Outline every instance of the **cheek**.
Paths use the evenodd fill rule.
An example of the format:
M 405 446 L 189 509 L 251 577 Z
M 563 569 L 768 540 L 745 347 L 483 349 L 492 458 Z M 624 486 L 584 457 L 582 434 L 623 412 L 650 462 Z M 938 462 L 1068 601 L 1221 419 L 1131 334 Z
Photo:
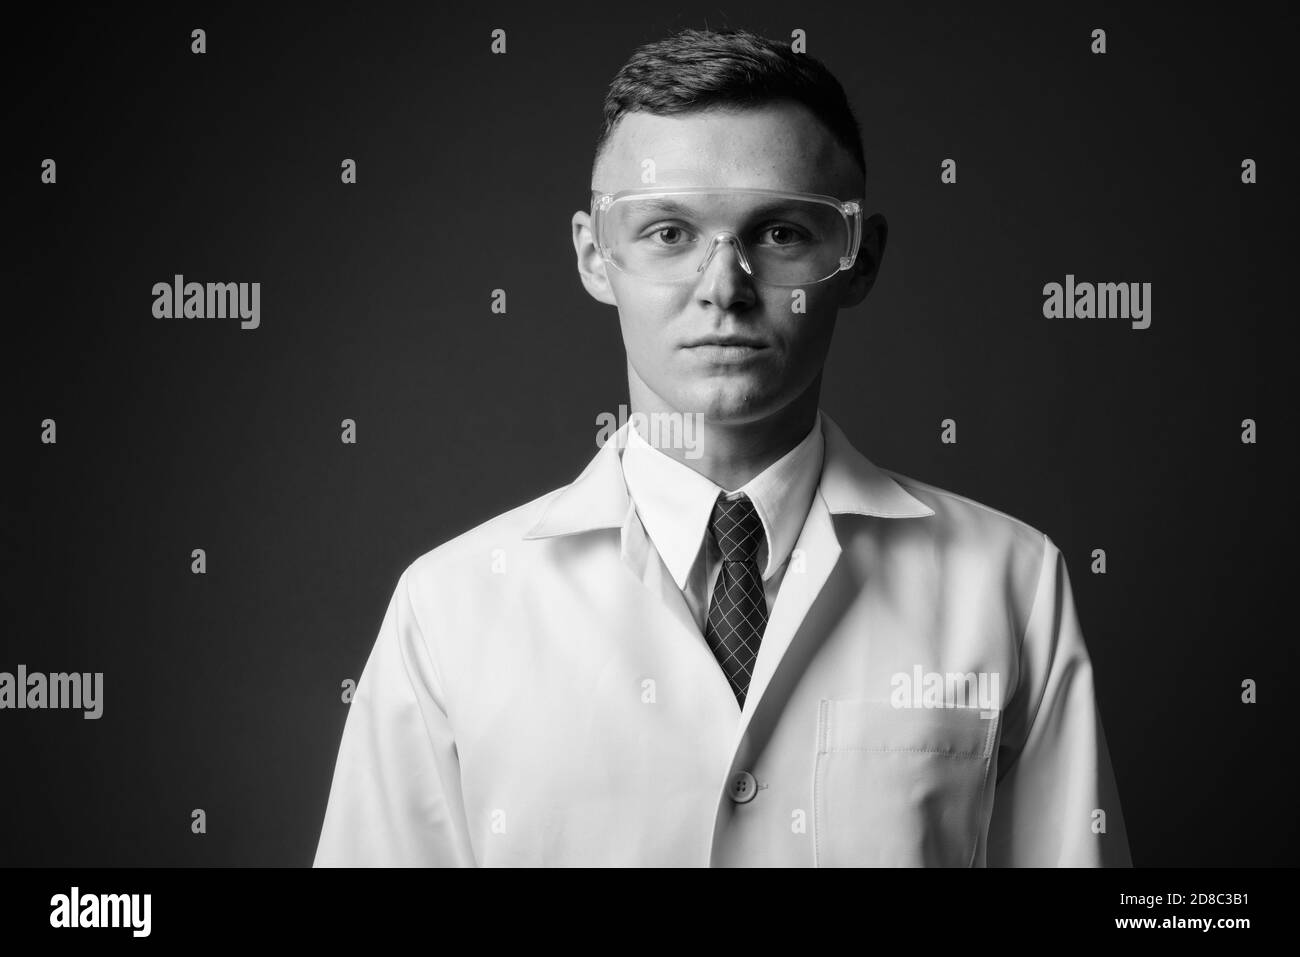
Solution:
M 674 318 L 684 308 L 679 295 L 670 290 L 657 287 L 619 288 L 616 292 L 619 309 L 620 322 L 627 347 L 639 353 L 649 354 L 667 351 L 670 339 L 669 330 Z
M 843 296 L 842 282 L 837 279 L 805 288 L 802 304 L 803 313 L 799 318 L 806 318 L 818 324 L 824 324 L 829 318 L 832 322 Z M 791 297 L 788 304 L 791 311 L 795 304 L 795 298 Z
M 768 321 L 783 341 L 789 361 L 793 363 L 823 353 L 827 348 L 836 317 L 836 298 L 823 292 L 806 295 L 801 304 L 794 296 L 784 299 L 770 299 L 766 304 Z M 795 311 L 800 304 L 804 308 L 802 312 Z

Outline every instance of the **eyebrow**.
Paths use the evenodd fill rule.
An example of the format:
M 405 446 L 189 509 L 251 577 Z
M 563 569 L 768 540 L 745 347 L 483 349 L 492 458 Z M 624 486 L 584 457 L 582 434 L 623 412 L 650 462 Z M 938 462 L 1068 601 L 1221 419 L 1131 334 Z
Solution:
M 637 210 L 647 212 L 678 213 L 692 213 L 697 211 L 674 200 L 663 198 L 650 198 L 642 199 L 632 198 L 628 201 Z M 791 208 L 790 202 L 785 200 L 770 200 L 754 208 L 745 211 L 749 216 L 756 217 L 776 213 Z
M 687 213 L 693 211 L 674 200 L 658 198 L 643 199 L 633 198 L 628 203 L 634 208 L 640 211 L 649 212 L 678 213 Z

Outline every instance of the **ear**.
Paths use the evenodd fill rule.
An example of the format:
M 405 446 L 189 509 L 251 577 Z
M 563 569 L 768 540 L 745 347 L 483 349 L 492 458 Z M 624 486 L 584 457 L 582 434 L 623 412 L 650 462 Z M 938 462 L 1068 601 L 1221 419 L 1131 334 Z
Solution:
M 589 212 L 579 211 L 572 216 L 573 242 L 576 254 L 578 274 L 584 287 L 593 298 L 605 304 L 618 305 L 606 271 L 606 265 L 596 246 L 592 232 Z
M 862 302 L 870 291 L 877 279 L 887 240 L 888 228 L 886 219 L 878 212 L 865 219 L 862 225 L 862 235 L 857 258 L 851 270 L 852 278 L 845 288 L 845 293 L 841 303 L 841 308 L 852 307 Z

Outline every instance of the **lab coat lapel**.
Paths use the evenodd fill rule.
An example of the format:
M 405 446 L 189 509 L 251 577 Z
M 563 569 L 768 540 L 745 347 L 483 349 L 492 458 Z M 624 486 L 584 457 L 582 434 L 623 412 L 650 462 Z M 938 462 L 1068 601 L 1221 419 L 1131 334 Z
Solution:
M 579 476 L 556 494 L 539 520 L 523 537 L 533 539 L 586 533 L 602 529 L 619 529 L 621 537 L 620 556 L 623 564 L 645 587 L 658 596 L 669 617 L 686 630 L 686 637 L 703 645 L 704 638 L 670 572 L 645 532 L 626 487 L 618 450 L 625 447 L 629 422 L 608 439 Z M 720 694 L 731 697 L 731 688 L 719 668 L 717 674 Z
M 736 740 L 737 754 L 757 710 L 762 706 L 770 688 L 776 695 L 787 685 L 772 683 L 788 650 L 840 560 L 842 546 L 835 529 L 834 515 L 845 514 L 894 519 L 923 518 L 935 512 L 910 494 L 884 470 L 879 468 L 854 448 L 840 428 L 823 410 L 821 414 L 825 448 L 822 473 L 802 531 L 797 541 L 761 643 Z M 775 700 L 769 706 L 784 707 L 784 701 Z
M 819 493 L 814 495 L 804 526 L 794 548 L 760 644 L 738 731 L 739 737 L 744 735 L 791 643 L 838 561 L 841 549 L 827 505 Z

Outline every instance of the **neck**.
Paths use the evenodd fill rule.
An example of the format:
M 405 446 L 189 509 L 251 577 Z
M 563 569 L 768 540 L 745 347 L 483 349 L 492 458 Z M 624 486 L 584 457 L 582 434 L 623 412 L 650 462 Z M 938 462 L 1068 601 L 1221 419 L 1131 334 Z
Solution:
M 660 444 L 660 451 L 701 474 L 725 490 L 730 491 L 740 488 L 786 454 L 808 435 L 816 419 L 819 401 L 821 378 L 820 373 L 802 395 L 770 416 L 744 423 L 719 423 L 705 419 L 700 426 L 693 449 Z M 629 365 L 630 411 L 644 414 L 680 412 L 672 408 L 642 382 Z

